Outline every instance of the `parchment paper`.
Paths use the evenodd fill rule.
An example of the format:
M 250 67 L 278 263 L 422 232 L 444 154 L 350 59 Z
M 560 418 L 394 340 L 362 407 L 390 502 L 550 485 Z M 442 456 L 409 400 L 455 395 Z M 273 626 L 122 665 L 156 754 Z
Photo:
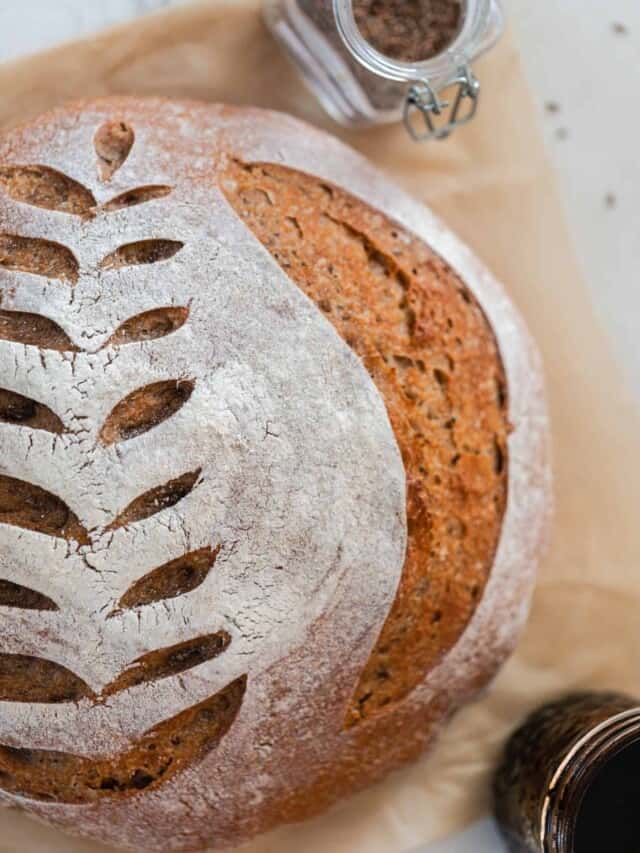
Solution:
M 70 98 L 112 93 L 161 94 L 258 105 L 287 111 L 334 130 L 430 205 L 465 238 L 505 284 L 528 321 L 545 357 L 553 425 L 557 508 L 552 548 L 541 574 L 530 623 L 516 655 L 485 698 L 458 715 L 431 755 L 311 823 L 279 830 L 243 848 L 251 853 L 403 853 L 462 827 L 488 810 L 490 771 L 509 732 L 531 708 L 553 696 L 579 687 L 618 688 L 640 695 L 638 610 L 640 605 L 640 536 L 637 513 L 640 502 L 639 420 L 593 315 L 573 258 L 556 193 L 514 47 L 509 35 L 477 68 L 483 84 L 483 103 L 476 122 L 444 143 L 415 146 L 398 126 L 355 133 L 340 131 L 326 119 L 263 28 L 257 3 L 218 0 L 151 17 L 87 40 L 0 68 L 0 126 L 7 126 Z M 73 841 L 12 811 L 0 812 L 0 850 L 6 853 L 95 853 L 108 849 L 89 842 Z

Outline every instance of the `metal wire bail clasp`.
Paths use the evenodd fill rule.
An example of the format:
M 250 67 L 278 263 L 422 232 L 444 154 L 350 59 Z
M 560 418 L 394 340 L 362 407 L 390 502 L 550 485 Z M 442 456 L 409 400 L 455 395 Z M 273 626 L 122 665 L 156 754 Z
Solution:
M 465 65 L 459 69 L 458 75 L 447 85 L 457 85 L 457 91 L 447 121 L 438 126 L 434 121 L 434 116 L 440 116 L 450 106 L 450 102 L 441 100 L 435 89 L 425 79 L 414 83 L 409 90 L 404 106 L 404 124 L 414 141 L 426 141 L 432 139 L 442 140 L 447 138 L 455 128 L 465 124 L 472 120 L 477 110 L 480 91 L 480 84 L 469 65 Z M 416 125 L 416 118 L 424 123 L 425 130 Z

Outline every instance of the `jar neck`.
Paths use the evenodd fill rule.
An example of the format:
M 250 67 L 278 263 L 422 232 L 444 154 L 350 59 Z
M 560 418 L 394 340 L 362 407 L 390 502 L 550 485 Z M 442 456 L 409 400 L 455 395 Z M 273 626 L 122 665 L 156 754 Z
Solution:
M 491 46 L 499 34 L 502 24 L 500 9 L 496 0 L 463 0 L 463 24 L 457 36 L 445 51 L 427 60 L 418 62 L 407 62 L 391 58 L 379 52 L 364 38 L 356 22 L 353 10 L 353 0 L 332 0 L 336 24 L 341 37 L 354 57 L 371 72 L 387 79 L 399 82 L 413 82 L 417 80 L 436 81 L 443 84 L 474 56 Z
M 614 716 L 597 725 L 575 744 L 556 771 L 549 786 L 543 805 L 540 830 L 540 853 L 572 853 L 580 807 L 586 793 L 596 776 L 606 763 L 628 747 L 640 741 L 640 706 Z

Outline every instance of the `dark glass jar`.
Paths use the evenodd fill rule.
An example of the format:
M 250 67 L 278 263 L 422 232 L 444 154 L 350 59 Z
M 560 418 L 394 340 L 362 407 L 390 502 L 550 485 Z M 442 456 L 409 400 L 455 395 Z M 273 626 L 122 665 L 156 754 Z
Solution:
M 511 853 L 633 853 L 640 850 L 640 702 L 625 695 L 614 693 L 586 693 L 573 695 L 536 711 L 510 739 L 495 779 L 494 790 L 496 817 Z

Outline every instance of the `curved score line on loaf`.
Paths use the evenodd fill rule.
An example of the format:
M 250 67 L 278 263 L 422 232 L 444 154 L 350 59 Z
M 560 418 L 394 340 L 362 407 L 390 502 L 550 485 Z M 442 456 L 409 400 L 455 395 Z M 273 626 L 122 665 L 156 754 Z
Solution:
M 461 280 L 439 256 L 407 230 L 338 187 L 284 166 L 231 160 L 219 184 L 232 208 L 289 277 L 313 302 L 361 360 L 385 402 L 406 469 L 408 543 L 406 559 L 397 595 L 347 710 L 346 728 L 388 709 L 411 692 L 458 641 L 474 613 L 490 575 L 505 510 L 508 426 L 504 370 L 494 335 L 479 305 Z
M 247 681 L 246 676 L 242 676 L 208 699 L 155 726 L 134 743 L 130 749 L 110 758 L 92 759 L 65 752 L 23 749 L 0 745 L 0 789 L 29 799 L 81 805 L 112 797 L 122 797 L 153 789 L 201 761 L 218 745 L 233 723 L 242 703 Z

